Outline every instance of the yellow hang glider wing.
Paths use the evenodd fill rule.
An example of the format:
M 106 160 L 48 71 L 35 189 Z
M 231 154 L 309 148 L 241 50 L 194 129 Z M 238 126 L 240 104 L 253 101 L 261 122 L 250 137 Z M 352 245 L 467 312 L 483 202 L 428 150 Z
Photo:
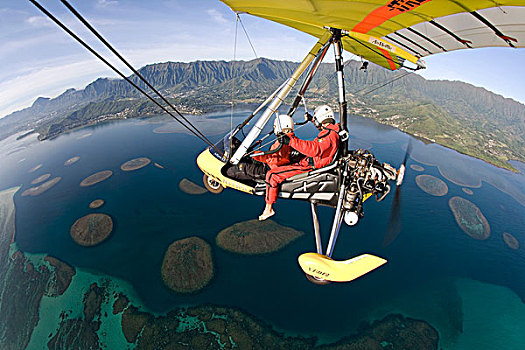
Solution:
M 491 47 L 497 46 L 510 47 L 525 47 L 525 0 L 504 1 L 483 0 L 288 0 L 221 0 L 237 13 L 246 13 L 286 25 L 320 38 L 325 32 L 324 27 L 338 28 L 349 32 L 348 36 L 343 38 L 343 49 L 391 70 L 400 68 L 405 60 L 424 66 L 419 58 L 437 53 L 466 48 Z

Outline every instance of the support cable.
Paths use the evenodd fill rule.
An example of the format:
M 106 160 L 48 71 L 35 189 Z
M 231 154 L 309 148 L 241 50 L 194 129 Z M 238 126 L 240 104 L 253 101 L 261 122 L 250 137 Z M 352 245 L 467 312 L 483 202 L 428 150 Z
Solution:
M 252 43 L 249 36 L 241 19 L 241 18 L 237 12 L 237 18 L 240 23 L 243 30 L 252 49 L 256 58 L 258 58 L 258 56 Z
M 89 51 L 100 60 L 103 62 L 115 72 L 139 91 L 155 104 L 177 121 L 184 127 L 193 134 L 204 142 L 211 147 L 215 148 L 218 152 L 222 154 L 206 137 L 201 137 L 198 133 L 191 129 L 174 115 L 171 111 L 169 111 L 166 107 L 162 105 L 136 84 L 121 72 L 92 48 L 85 42 L 68 28 L 35 0 L 28 0 L 62 29 L 72 37 Z M 193 126 L 189 121 L 188 123 Z M 180 113 L 177 111 L 178 115 Z
M 239 15 L 237 13 L 236 16 L 236 20 L 234 40 L 233 59 L 231 63 L 232 85 L 231 100 L 231 104 L 230 127 L 230 149 L 232 149 L 232 144 L 233 140 L 232 136 L 233 126 L 233 114 L 234 106 L 235 84 L 235 73 L 234 66 L 236 58 L 237 46 L 237 42 L 238 26 L 240 19 Z
M 389 80 L 385 83 L 368 91 L 367 91 L 359 96 L 364 96 L 385 86 L 408 75 L 412 73 L 413 72 L 405 72 L 404 74 Z M 353 93 L 355 93 L 356 94 L 360 92 L 369 88 L 371 87 L 367 87 L 365 88 L 364 88 Z
M 83 16 L 66 0 L 59 0 L 96 36 L 113 54 L 114 54 L 141 80 L 158 96 L 169 106 L 187 123 L 194 128 L 196 132 L 200 135 L 207 141 L 210 143 L 212 142 L 203 134 L 190 122 L 155 88 L 115 49 L 113 47 L 101 34 L 97 32 Z

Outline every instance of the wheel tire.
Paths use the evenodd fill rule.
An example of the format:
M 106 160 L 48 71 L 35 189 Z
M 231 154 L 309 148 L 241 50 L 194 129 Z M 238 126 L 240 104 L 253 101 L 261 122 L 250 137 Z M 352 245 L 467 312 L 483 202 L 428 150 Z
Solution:
M 305 273 L 306 278 L 311 282 L 318 285 L 327 285 L 331 283 L 330 281 L 325 280 L 316 278 L 316 277 L 306 274 Z
M 224 189 L 224 188 L 220 183 L 216 181 L 212 178 L 205 174 L 204 174 L 203 178 L 203 182 L 206 189 L 210 192 L 216 194 L 220 194 Z

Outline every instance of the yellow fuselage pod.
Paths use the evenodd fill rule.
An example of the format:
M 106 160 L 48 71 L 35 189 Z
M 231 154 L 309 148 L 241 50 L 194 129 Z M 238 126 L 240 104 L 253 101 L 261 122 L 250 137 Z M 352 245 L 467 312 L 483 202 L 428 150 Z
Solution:
M 309 275 L 323 280 L 335 282 L 348 282 L 360 277 L 386 263 L 388 260 L 369 254 L 365 254 L 343 261 L 336 261 L 326 256 L 316 253 L 304 253 L 299 256 L 298 259 L 299 264 L 304 272 Z
M 222 174 L 221 169 L 227 164 L 220 160 L 213 155 L 208 148 L 201 153 L 197 158 L 197 164 L 201 171 L 213 179 L 221 184 L 224 188 L 228 187 L 251 194 L 255 193 L 254 192 L 254 188 L 252 187 L 234 180 L 226 177 Z

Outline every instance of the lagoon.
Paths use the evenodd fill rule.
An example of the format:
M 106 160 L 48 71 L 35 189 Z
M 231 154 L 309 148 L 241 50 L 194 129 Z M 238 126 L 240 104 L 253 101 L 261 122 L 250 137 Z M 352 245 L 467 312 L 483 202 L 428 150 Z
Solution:
M 197 139 L 182 132 L 166 116 L 150 119 L 119 121 L 80 130 L 40 143 L 30 136 L 17 142 L 13 139 L 0 143 L 2 155 L 10 149 L 25 147 L 2 158 L 0 172 L 0 189 L 22 186 L 14 197 L 16 208 L 16 247 L 29 257 L 54 256 L 81 271 L 73 279 L 72 286 L 87 292 L 89 285 L 80 286 L 80 280 L 91 274 L 122 284 L 142 310 L 162 315 L 181 307 L 209 304 L 239 308 L 285 333 L 320 337 L 320 342 L 329 343 L 357 331 L 362 321 L 378 319 L 395 312 L 427 321 L 440 332 L 440 347 L 447 349 L 468 349 L 482 340 L 503 349 L 525 348 L 525 230 L 525 175 L 504 170 L 438 145 L 412 140 L 414 152 L 407 165 L 425 166 L 422 173 L 408 168 L 402 195 L 403 232 L 387 246 L 383 244 L 393 195 L 381 203 L 366 201 L 364 218 L 355 228 L 343 227 L 333 257 L 342 260 L 364 253 L 374 254 L 389 260 L 385 266 L 353 282 L 316 286 L 307 281 L 296 262 L 300 254 L 315 249 L 309 204 L 280 199 L 277 204 L 275 222 L 306 233 L 276 253 L 254 256 L 240 255 L 223 250 L 216 245 L 215 238 L 220 231 L 236 223 L 256 218 L 264 204 L 264 199 L 228 189 L 219 195 L 207 193 L 198 196 L 185 193 L 178 186 L 183 178 L 201 185 L 202 174 L 194 161 L 205 146 Z M 164 254 L 172 242 L 196 235 L 211 244 L 215 273 L 207 287 L 192 295 L 174 293 L 163 284 L 161 270 Z M 379 160 L 397 166 L 401 161 L 410 136 L 366 118 L 350 117 L 350 147 L 369 147 Z M 487 240 L 477 241 L 466 235 L 457 224 L 447 202 L 454 196 L 465 197 L 479 207 L 489 222 L 492 234 Z M 109 214 L 114 222 L 112 235 L 96 247 L 78 247 L 68 233 L 76 219 L 91 213 Z M 230 116 L 221 113 L 198 117 L 198 125 L 216 141 L 229 130 Z M 420 174 L 431 175 L 445 182 L 450 191 L 442 197 L 430 196 L 417 186 L 415 179 Z M 36 197 L 21 197 L 34 178 L 47 173 L 63 179 L 54 187 Z M 163 165 L 164 169 L 149 165 L 132 172 L 120 171 L 120 164 L 140 156 Z M 102 170 L 112 170 L 113 177 L 89 187 L 79 187 L 80 180 Z M 320 208 L 321 231 L 326 244 L 333 210 Z M 60 305 L 64 300 L 56 299 L 56 308 L 79 310 L 82 294 L 76 298 L 66 292 L 68 304 Z M 503 240 L 502 232 L 510 232 L 521 244 L 518 250 L 510 249 Z M 32 345 L 48 341 L 40 324 L 33 334 Z M 313 138 L 316 132 L 311 125 L 297 130 L 298 136 Z M 40 313 L 51 312 L 54 299 L 44 296 Z M 89 202 L 104 197 L 105 205 L 98 209 L 89 209 Z M 237 125 L 247 113 L 236 112 L 232 125 Z M 74 156 L 80 156 L 79 161 L 66 167 L 63 163 Z M 473 196 L 464 195 L 462 187 L 476 188 Z M 170 132 L 157 133 L 159 127 Z

